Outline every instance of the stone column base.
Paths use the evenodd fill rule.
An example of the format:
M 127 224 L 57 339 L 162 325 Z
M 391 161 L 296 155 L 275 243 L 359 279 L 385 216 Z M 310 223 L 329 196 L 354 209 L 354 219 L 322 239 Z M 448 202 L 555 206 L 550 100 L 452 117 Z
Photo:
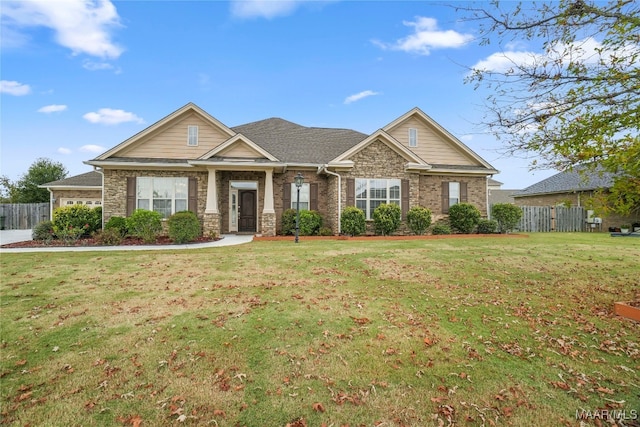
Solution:
M 214 234 L 217 236 L 221 236 L 221 232 L 220 213 L 205 213 L 203 217 L 203 235 L 207 235 Z
M 261 232 L 263 236 L 276 236 L 276 213 L 262 213 L 262 228 Z

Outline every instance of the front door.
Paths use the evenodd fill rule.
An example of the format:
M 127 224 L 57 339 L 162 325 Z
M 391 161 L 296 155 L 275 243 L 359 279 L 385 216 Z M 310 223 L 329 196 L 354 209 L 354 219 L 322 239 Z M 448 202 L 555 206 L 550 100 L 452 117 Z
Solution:
M 238 194 L 239 202 L 239 211 L 238 232 L 256 232 L 256 190 L 239 190 Z

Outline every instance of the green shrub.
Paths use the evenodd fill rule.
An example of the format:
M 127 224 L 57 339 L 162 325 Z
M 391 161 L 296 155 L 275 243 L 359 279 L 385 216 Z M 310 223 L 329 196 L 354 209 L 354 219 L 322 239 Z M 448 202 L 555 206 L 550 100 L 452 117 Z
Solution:
M 449 207 L 449 222 L 452 229 L 464 234 L 469 234 L 473 232 L 481 218 L 481 213 L 474 205 L 467 203 L 459 203 Z
M 68 245 L 72 245 L 82 237 L 86 232 L 89 228 L 88 224 L 83 227 L 72 227 L 74 226 L 62 227 L 54 226 L 54 231 L 57 238 L 61 240 Z
M 318 232 L 318 235 L 321 236 L 332 236 L 333 234 L 333 232 L 331 228 L 327 227 L 321 227 Z
M 449 225 L 444 223 L 438 223 L 440 224 L 435 224 L 432 228 L 432 234 L 435 235 L 446 235 L 451 234 L 451 229 Z
M 53 211 L 53 225 L 55 233 L 61 238 L 57 231 L 67 235 L 70 229 L 76 230 L 80 229 L 84 230 L 82 235 L 89 235 L 96 230 L 101 229 L 102 213 L 101 207 L 93 209 L 85 205 L 75 204 L 77 205 L 66 206 L 58 208 Z
M 106 228 L 93 233 L 92 236 L 95 240 L 97 244 L 105 246 L 113 246 L 121 244 L 123 239 L 123 236 L 118 228 L 113 227 L 111 228 Z
M 395 204 L 388 204 L 382 203 L 374 210 L 373 215 L 374 225 L 376 233 L 384 235 L 388 235 L 396 231 L 400 225 L 401 219 L 401 210 L 399 206 Z
M 127 229 L 126 218 L 117 216 L 112 216 L 107 222 L 104 227 L 104 230 L 110 230 L 114 229 L 123 237 L 127 235 Z
M 506 233 L 514 229 L 522 217 L 523 213 L 522 209 L 515 205 L 508 203 L 499 203 L 493 205 L 491 210 L 492 218 L 497 221 L 499 233 Z
M 477 232 L 480 234 L 492 234 L 496 232 L 498 228 L 498 224 L 496 220 L 481 219 L 478 223 L 477 228 Z
M 46 220 L 39 223 L 33 228 L 32 233 L 32 239 L 36 241 L 40 241 L 49 242 L 55 238 L 53 226 L 53 221 Z
M 154 243 L 162 231 L 162 217 L 160 213 L 154 211 L 150 211 L 142 209 L 136 209 L 131 216 L 126 219 L 127 229 L 130 235 L 141 238 L 146 243 Z
M 317 235 L 319 230 L 322 225 L 322 218 L 318 211 L 312 210 L 300 210 L 299 229 L 299 235 L 308 236 Z
M 181 211 L 183 212 L 178 212 L 170 216 L 168 220 L 168 234 L 170 239 L 175 243 L 179 244 L 191 242 L 201 235 L 201 226 L 196 214 L 190 211 Z
M 282 235 L 292 235 L 295 233 L 296 213 L 296 209 L 287 209 L 283 212 L 282 219 Z
M 421 235 L 424 234 L 431 224 L 432 219 L 430 210 L 426 208 L 419 206 L 413 206 L 407 213 L 407 225 L 411 232 L 417 235 Z
M 342 233 L 352 236 L 357 236 L 364 233 L 366 229 L 366 220 L 364 212 L 360 209 L 354 206 L 349 206 L 344 209 L 341 214 L 341 229 Z

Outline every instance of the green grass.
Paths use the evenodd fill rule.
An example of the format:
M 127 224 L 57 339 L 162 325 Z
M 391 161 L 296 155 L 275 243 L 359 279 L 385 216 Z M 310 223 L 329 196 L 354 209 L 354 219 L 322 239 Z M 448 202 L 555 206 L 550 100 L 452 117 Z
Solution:
M 256 242 L 242 246 L 183 251 L 2 254 L 0 391 L 2 423 L 11 425 L 93 426 L 110 425 L 161 425 L 274 426 L 297 425 L 322 426 L 535 425 L 539 426 L 578 425 L 576 410 L 625 410 L 628 416 L 640 408 L 640 324 L 613 315 L 613 301 L 640 300 L 640 243 L 637 239 L 611 238 L 606 234 L 533 234 L 525 238 L 461 238 L 436 240 L 346 241 Z

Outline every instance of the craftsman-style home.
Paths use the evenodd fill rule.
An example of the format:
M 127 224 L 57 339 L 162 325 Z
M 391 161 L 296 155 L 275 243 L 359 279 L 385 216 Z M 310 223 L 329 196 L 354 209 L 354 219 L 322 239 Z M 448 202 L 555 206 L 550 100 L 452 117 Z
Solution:
M 460 202 L 471 202 L 487 215 L 487 179 L 498 171 L 418 108 L 413 109 L 370 135 L 347 129 L 306 127 L 276 117 L 229 128 L 193 103 L 189 103 L 94 159 L 84 162 L 102 174 L 102 204 L 105 223 L 112 216 L 128 216 L 137 208 L 159 211 L 165 218 L 178 211 L 191 210 L 201 219 L 204 233 L 254 233 L 269 236 L 279 232 L 283 210 L 296 207 L 297 193 L 293 178 L 300 172 L 305 178 L 300 190 L 300 209 L 315 209 L 323 216 L 324 224 L 336 234 L 340 234 L 340 213 L 347 206 L 358 206 L 371 220 L 373 211 L 380 203 L 394 203 L 400 206 L 404 216 L 409 208 L 417 205 L 429 208 L 436 219 L 447 214 L 450 205 Z

